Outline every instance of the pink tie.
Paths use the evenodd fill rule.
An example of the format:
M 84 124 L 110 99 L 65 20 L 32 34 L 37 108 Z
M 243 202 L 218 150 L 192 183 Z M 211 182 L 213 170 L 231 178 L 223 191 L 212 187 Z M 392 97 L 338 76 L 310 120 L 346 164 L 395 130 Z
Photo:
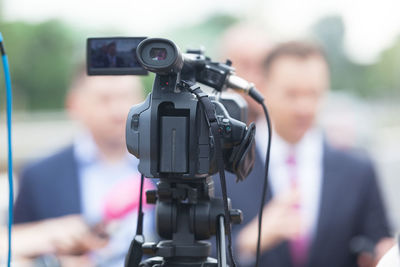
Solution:
M 295 238 L 289 241 L 289 246 L 293 264 L 296 267 L 301 267 L 305 266 L 308 254 L 309 243 L 309 239 L 307 235 L 303 234 L 298 236 Z M 292 150 L 289 154 L 286 162 L 288 166 L 289 176 L 292 188 L 296 189 L 298 186 L 297 167 L 297 163 L 294 151 Z M 302 208 L 299 202 L 292 208 L 299 210 Z

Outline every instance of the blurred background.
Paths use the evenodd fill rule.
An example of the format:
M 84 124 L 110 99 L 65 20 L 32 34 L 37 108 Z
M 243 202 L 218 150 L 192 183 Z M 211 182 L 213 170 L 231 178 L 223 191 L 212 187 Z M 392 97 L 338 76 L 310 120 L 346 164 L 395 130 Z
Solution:
M 288 0 L 245 0 L 223 1 L 218 0 L 186 1 L 84 0 L 55 1 L 49 0 L 0 0 L 0 30 L 3 34 L 10 62 L 14 93 L 14 133 L 15 173 L 27 161 L 44 156 L 70 142 L 78 127 L 63 112 L 64 98 L 73 69 L 84 60 L 86 38 L 97 36 L 146 36 L 171 38 L 183 49 L 205 47 L 207 55 L 216 58 L 221 52 L 218 45 L 221 35 L 228 26 L 241 21 L 246 21 L 264 26 L 266 35 L 273 43 L 296 38 L 317 40 L 326 50 L 332 72 L 331 92 L 320 120 L 330 139 L 339 146 L 366 149 L 375 160 L 379 174 L 379 178 L 395 229 L 400 229 L 400 197 L 397 190 L 400 186 L 400 67 L 400 0 L 365 1 L 325 0 L 292 1 Z M 3 74 L 0 79 L 0 170 L 2 174 L 0 180 L 0 223 L 6 223 L 7 199 L 6 161 L 5 94 Z M 147 92 L 151 91 L 152 75 L 142 79 Z

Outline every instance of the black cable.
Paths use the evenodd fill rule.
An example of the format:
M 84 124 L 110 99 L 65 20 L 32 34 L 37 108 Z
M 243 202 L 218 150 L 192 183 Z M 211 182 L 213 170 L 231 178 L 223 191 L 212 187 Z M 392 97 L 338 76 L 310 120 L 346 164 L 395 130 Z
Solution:
M 143 252 L 142 248 L 144 243 L 143 228 L 143 221 L 144 215 L 142 207 L 143 203 L 142 202 L 143 196 L 144 176 L 142 173 L 141 176 L 140 195 L 138 212 L 137 225 L 136 234 L 134 238 L 131 242 L 125 261 L 124 266 L 127 267 L 138 267 L 143 256 Z
M 248 93 L 256 102 L 262 105 L 263 109 L 266 119 L 268 130 L 268 142 L 266 154 L 265 165 L 265 172 L 264 181 L 261 200 L 258 221 L 257 253 L 256 254 L 256 267 L 259 267 L 260 251 L 261 236 L 262 228 L 262 221 L 264 205 L 266 197 L 269 182 L 268 179 L 269 167 L 271 144 L 272 132 L 272 128 L 269 114 L 266 106 L 264 102 L 264 98 L 260 92 L 254 87 L 251 87 Z M 188 89 L 197 96 L 197 97 L 203 105 L 205 104 L 202 98 L 206 95 L 201 91 L 199 87 L 189 87 L 194 84 L 186 82 Z M 230 228 L 228 228 L 228 250 L 232 265 L 235 266 L 235 264 L 233 256 L 231 243 L 232 243 L 231 237 Z M 221 184 L 223 195 L 226 195 L 226 184 L 224 172 L 222 170 L 222 174 L 220 171 Z M 205 113 L 207 118 L 211 117 L 215 114 L 209 114 L 208 112 L 210 109 L 205 108 Z M 217 136 L 216 141 L 216 150 L 220 146 L 219 139 Z M 227 219 L 228 223 L 228 227 L 230 227 L 230 222 L 229 217 Z M 214 137 L 219 135 L 215 132 Z M 225 203 L 225 210 L 225 214 L 227 204 Z M 214 127 L 210 127 L 213 130 Z M 213 126 L 213 124 L 209 125 Z
M 139 205 L 138 214 L 137 226 L 136 235 L 142 235 L 143 233 L 143 218 L 144 216 L 142 207 L 143 203 L 142 204 L 143 194 L 144 176 L 145 175 L 141 174 L 141 178 L 140 193 Z
M 264 113 L 266 118 L 268 129 L 268 142 L 266 154 L 265 165 L 265 174 L 261 201 L 260 206 L 258 221 L 258 231 L 257 246 L 256 261 L 256 265 L 254 266 L 259 267 L 260 249 L 261 238 L 262 226 L 262 219 L 265 200 L 268 187 L 268 179 L 269 167 L 270 155 L 271 143 L 272 131 L 270 119 L 268 111 L 266 105 L 262 102 L 256 101 L 258 102 L 262 105 Z
M 219 168 L 220 180 L 223 196 L 223 202 L 224 206 L 226 230 L 228 239 L 228 251 L 230 260 L 232 267 L 237 267 L 234 259 L 233 252 L 231 232 L 231 223 L 228 205 L 227 194 L 227 188 L 225 174 L 223 167 L 222 145 L 219 137 L 220 133 L 218 131 L 219 128 L 216 122 L 211 123 L 211 127 L 214 139 L 217 156 L 217 160 Z

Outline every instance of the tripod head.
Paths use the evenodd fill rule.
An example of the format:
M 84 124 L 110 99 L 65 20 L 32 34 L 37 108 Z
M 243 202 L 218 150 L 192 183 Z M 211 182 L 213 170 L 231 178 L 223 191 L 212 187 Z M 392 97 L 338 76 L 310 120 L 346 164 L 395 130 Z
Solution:
M 155 263 L 164 263 L 159 266 L 179 266 L 184 263 L 182 266 L 196 266 L 201 263 L 206 263 L 210 266 L 216 266 L 216 261 L 209 258 L 211 247 L 209 242 L 199 241 L 209 239 L 212 235 L 217 235 L 218 239 L 225 238 L 225 231 L 220 232 L 220 227 L 225 224 L 220 225 L 219 219 L 224 216 L 223 200 L 214 198 L 214 189 L 212 177 L 208 177 L 204 179 L 197 179 L 188 183 L 165 181 L 161 180 L 158 185 L 158 189 L 154 191 L 147 191 L 147 200 L 151 202 L 157 201 L 156 210 L 156 222 L 158 234 L 163 238 L 170 240 L 157 243 L 146 243 L 143 247 L 143 252 L 150 255 L 156 255 L 163 258 L 152 258 L 144 262 L 141 266 L 154 266 Z M 241 223 L 242 219 L 242 215 L 241 211 L 232 209 L 229 201 L 230 218 L 232 223 Z M 225 247 L 222 252 L 225 253 Z

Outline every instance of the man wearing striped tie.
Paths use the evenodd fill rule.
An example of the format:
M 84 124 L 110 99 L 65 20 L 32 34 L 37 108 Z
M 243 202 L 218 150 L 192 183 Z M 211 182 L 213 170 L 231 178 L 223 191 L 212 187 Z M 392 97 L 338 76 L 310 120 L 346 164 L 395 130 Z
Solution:
M 328 143 L 321 129 L 317 127 L 315 121 L 324 96 L 329 87 L 329 69 L 324 53 L 317 45 L 301 42 L 288 42 L 277 46 L 268 54 L 263 64 L 264 81 L 260 89 L 265 97 L 273 123 L 273 133 L 270 168 L 269 192 L 264 210 L 263 227 L 261 247 L 262 251 L 261 266 L 272 267 L 351 267 L 366 262 L 360 260 L 361 253 L 356 253 L 349 248 L 353 240 L 358 237 L 366 241 L 359 252 L 370 248 L 378 258 L 385 250 L 387 243 L 391 245 L 390 232 L 374 169 L 369 158 L 349 150 L 345 151 L 334 148 Z M 249 177 L 242 183 L 229 186 L 228 191 L 234 207 L 242 209 L 244 216 L 244 224 L 233 228 L 239 260 L 243 265 L 254 263 L 257 241 L 257 216 L 260 200 L 262 182 L 264 178 L 264 164 L 267 142 L 267 132 L 263 117 L 259 116 L 257 123 L 257 159 L 253 170 Z

